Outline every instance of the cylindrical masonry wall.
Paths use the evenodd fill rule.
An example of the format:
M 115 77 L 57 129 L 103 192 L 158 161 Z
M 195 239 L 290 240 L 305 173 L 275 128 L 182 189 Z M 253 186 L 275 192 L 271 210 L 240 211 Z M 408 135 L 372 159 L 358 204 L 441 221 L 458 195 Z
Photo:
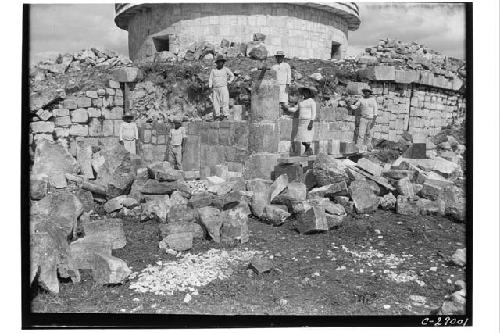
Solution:
M 206 41 L 217 45 L 224 39 L 233 42 L 251 42 L 253 33 L 264 33 L 267 37 L 265 42 L 270 54 L 282 49 L 288 57 L 328 59 L 344 57 L 347 47 L 348 30 L 356 30 L 360 23 L 357 6 L 353 3 L 332 3 L 328 4 L 312 3 L 186 3 L 180 4 L 171 3 L 167 4 L 144 4 L 117 6 L 116 25 L 129 31 L 129 55 L 132 60 L 142 59 L 153 55 L 161 44 L 167 42 L 170 51 L 187 49 L 192 42 Z

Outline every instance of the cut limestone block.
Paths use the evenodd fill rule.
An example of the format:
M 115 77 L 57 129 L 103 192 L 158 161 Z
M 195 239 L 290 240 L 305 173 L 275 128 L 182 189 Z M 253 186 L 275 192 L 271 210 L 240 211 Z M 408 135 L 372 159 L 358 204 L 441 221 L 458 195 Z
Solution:
M 203 228 L 197 223 L 191 222 L 186 223 L 172 223 L 160 224 L 160 229 L 162 237 L 165 237 L 173 234 L 184 233 L 188 233 L 188 232 L 192 233 L 194 238 L 203 239 L 205 235 Z
M 103 220 L 97 220 L 86 222 L 83 227 L 84 228 L 85 238 L 90 241 L 100 241 L 104 243 L 109 242 L 107 243 L 111 244 L 112 249 L 117 249 L 125 247 L 126 243 L 126 239 L 125 234 L 123 228 L 123 222 L 119 219 L 107 219 Z
M 113 70 L 112 75 L 115 81 L 122 82 L 134 82 L 138 80 L 142 79 L 143 75 L 141 70 L 139 68 L 133 67 L 124 67 Z
M 221 211 L 213 207 L 207 206 L 198 209 L 199 218 L 202 224 L 205 228 L 210 236 L 215 242 L 220 243 L 221 239 L 221 235 L 220 235 L 222 224 L 222 218 L 220 217 Z
M 275 226 L 279 226 L 283 224 L 287 218 L 291 215 L 288 211 L 287 206 L 270 204 L 270 205 L 265 206 L 264 211 L 262 217 L 262 219 L 269 222 L 273 225 Z
M 125 261 L 107 254 L 101 253 L 96 253 L 94 259 L 94 268 L 92 271 L 93 278 L 95 282 L 102 284 L 121 284 L 127 279 L 131 272 L 127 265 Z
M 298 214 L 297 219 L 295 226 L 298 231 L 303 234 L 307 234 L 325 231 L 329 229 L 324 209 L 318 206 L 312 206 L 311 208 L 305 211 Z
M 250 203 L 253 214 L 258 217 L 262 216 L 265 206 L 269 204 L 270 192 L 271 181 L 266 180 L 262 179 L 252 179 L 247 181 L 247 190 L 252 192 L 253 194 L 252 198 Z
M 185 232 L 179 233 L 171 234 L 165 237 L 160 243 L 160 249 L 164 246 L 172 249 L 176 251 L 186 251 L 192 248 L 194 235 L 192 232 Z
M 365 158 L 361 158 L 357 163 L 357 166 L 375 176 L 379 176 L 381 175 L 383 171 L 383 167 L 378 164 L 371 161 Z
M 287 174 L 283 174 L 276 178 L 276 179 L 271 186 L 269 190 L 270 195 L 269 198 L 268 202 L 272 202 L 272 200 L 284 190 L 285 190 L 288 184 L 288 178 Z
M 405 196 L 399 195 L 397 198 L 396 208 L 396 212 L 399 214 L 404 215 L 419 215 L 420 213 L 420 208 L 418 204 L 419 199 L 417 198 L 419 197 L 412 198 Z
M 222 225 L 220 233 L 221 233 L 221 241 L 227 243 L 239 242 L 243 244 L 244 243 L 248 242 L 249 238 L 248 221 L 248 217 L 242 210 L 238 209 L 230 209 L 223 212 Z
M 110 242 L 103 241 L 96 239 L 85 238 L 80 238 L 70 244 L 70 253 L 75 265 L 77 269 L 94 269 L 94 257 L 96 253 L 103 253 L 108 255 L 112 255 L 112 248 Z
M 349 190 L 357 212 L 361 214 L 362 213 L 369 213 L 374 212 L 377 208 L 379 204 L 379 197 L 374 194 L 370 184 L 366 181 L 356 180 L 350 183 Z
M 280 164 L 275 166 L 274 171 L 274 177 L 278 177 L 283 174 L 287 175 L 289 181 L 293 181 L 302 182 L 304 177 L 303 172 L 303 168 L 301 164 L 297 163 L 282 163 Z

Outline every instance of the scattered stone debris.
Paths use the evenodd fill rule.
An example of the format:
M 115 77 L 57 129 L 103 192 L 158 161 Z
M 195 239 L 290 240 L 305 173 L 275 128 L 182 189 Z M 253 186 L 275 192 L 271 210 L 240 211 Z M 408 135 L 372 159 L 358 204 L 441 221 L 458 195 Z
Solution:
M 184 292 L 188 291 L 192 294 L 200 287 L 204 286 L 217 279 L 222 280 L 228 278 L 237 266 L 248 264 L 254 255 L 260 254 L 260 251 L 251 251 L 236 249 L 229 251 L 217 249 L 210 249 L 209 251 L 198 254 L 193 254 L 187 253 L 175 261 L 165 262 L 161 262 L 156 266 L 149 266 L 140 272 L 135 272 L 131 274 L 130 279 L 131 279 L 130 288 L 139 292 L 151 292 L 157 295 L 172 295 L 176 292 Z
M 466 265 L 466 249 L 464 248 L 460 249 L 457 249 L 453 255 L 452 256 L 451 261 L 456 265 L 462 267 Z
M 248 267 L 254 270 L 255 273 L 260 274 L 268 272 L 270 272 L 273 267 L 273 262 L 268 257 L 260 255 L 258 255 L 253 257 Z
M 437 310 L 431 311 L 432 315 L 465 315 L 466 295 L 465 282 L 461 280 L 457 280 L 455 283 L 455 291 L 450 295 L 446 299 L 441 306 Z

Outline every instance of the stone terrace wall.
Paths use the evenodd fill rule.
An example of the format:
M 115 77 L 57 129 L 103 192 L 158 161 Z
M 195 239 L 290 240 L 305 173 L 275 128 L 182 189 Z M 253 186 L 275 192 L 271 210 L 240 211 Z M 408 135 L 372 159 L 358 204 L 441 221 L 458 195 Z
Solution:
M 187 132 L 186 145 L 183 154 L 183 169 L 186 171 L 193 171 L 192 176 L 205 176 L 215 175 L 215 166 L 223 164 L 227 166 L 229 172 L 242 172 L 244 162 L 248 154 L 248 123 L 245 121 L 219 121 L 213 122 L 193 121 L 184 123 Z M 146 162 L 169 160 L 169 135 L 170 128 L 169 124 L 161 123 L 139 123 L 139 135 L 138 152 Z
M 94 90 L 82 92 L 75 96 L 69 96 L 50 109 L 40 109 L 32 119 L 30 126 L 30 144 L 41 139 L 53 140 L 53 131 L 66 143 L 73 155 L 77 156 L 77 142 L 83 141 L 89 144 L 96 144 L 99 140 L 102 142 L 118 142 L 119 128 L 122 122 L 123 112 L 123 93 L 118 82 L 110 80 L 107 87 L 98 87 Z
M 446 87 L 441 87 L 431 84 L 423 84 L 421 75 L 407 74 L 399 77 L 411 77 L 415 79 L 403 81 L 392 75 L 390 68 L 384 68 L 382 72 L 371 69 L 372 75 L 368 81 L 379 104 L 379 114 L 374 130 L 374 138 L 398 141 L 406 130 L 423 143 L 429 137 L 439 132 L 441 128 L 455 122 L 462 122 L 465 116 L 465 98 L 456 88 L 460 85 L 426 78 L 426 83 L 437 83 Z M 50 108 L 38 110 L 30 125 L 30 141 L 35 142 L 41 139 L 52 140 L 53 131 L 66 142 L 72 154 L 78 158 L 80 152 L 88 145 L 117 143 L 123 115 L 123 95 L 118 82 L 110 80 L 107 87 L 101 87 L 66 98 Z M 225 166 L 227 172 L 241 174 L 246 161 L 250 155 L 249 148 L 249 124 L 247 120 L 214 122 L 194 121 L 183 123 L 187 130 L 187 139 L 183 162 L 183 170 L 191 172 L 190 177 L 204 177 L 218 174 L 221 165 Z M 344 99 L 338 99 L 325 106 L 319 106 L 314 126 L 315 130 L 313 149 L 315 153 L 323 153 L 335 155 L 346 152 L 354 141 L 356 134 L 357 117 L 349 111 Z M 161 123 L 138 123 L 139 131 L 138 154 L 147 162 L 169 160 L 169 124 Z M 297 120 L 291 117 L 282 115 L 279 119 L 280 130 L 278 152 L 283 155 L 290 155 L 303 149 L 300 143 L 294 141 L 297 129 Z M 347 92 L 352 96 L 361 95 L 361 89 L 366 86 L 367 82 L 350 82 L 347 87 Z

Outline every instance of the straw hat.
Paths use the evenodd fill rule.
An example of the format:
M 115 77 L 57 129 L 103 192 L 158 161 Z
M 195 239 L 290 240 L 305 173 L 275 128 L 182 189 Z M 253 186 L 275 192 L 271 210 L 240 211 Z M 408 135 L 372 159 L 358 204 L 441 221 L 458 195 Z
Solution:
M 215 61 L 216 62 L 221 61 L 226 62 L 226 60 L 223 55 L 220 54 L 216 56 Z
M 127 118 L 131 119 L 129 118 L 133 119 L 135 118 L 134 114 L 129 111 L 125 113 L 124 114 L 122 118 L 124 119 Z
M 283 51 L 278 51 L 275 53 L 275 57 L 282 56 L 284 57 L 285 55 Z
M 303 90 L 307 90 L 313 95 L 317 95 L 318 91 L 315 86 L 309 85 L 300 85 L 297 87 L 299 91 Z

